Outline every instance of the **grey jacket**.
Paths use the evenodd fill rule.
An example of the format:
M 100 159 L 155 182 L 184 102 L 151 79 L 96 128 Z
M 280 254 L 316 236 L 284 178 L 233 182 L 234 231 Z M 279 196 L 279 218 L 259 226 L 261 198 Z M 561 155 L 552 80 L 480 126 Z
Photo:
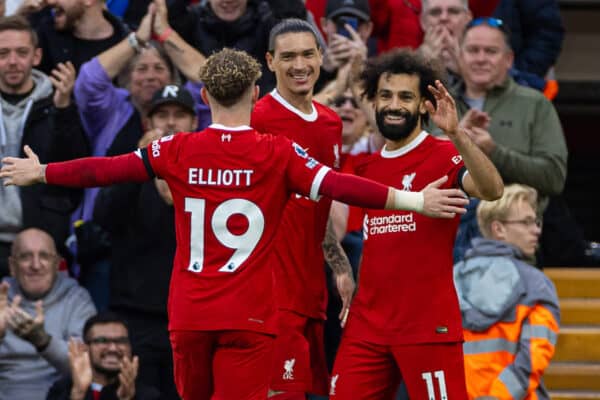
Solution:
M 24 399 L 28 400 L 45 399 L 48 390 L 55 380 L 61 377 L 70 375 L 68 357 L 68 338 L 73 337 L 81 337 L 83 325 L 88 318 L 96 314 L 96 309 L 87 290 L 79 286 L 76 281 L 59 272 L 53 287 L 49 293 L 42 299 L 45 319 L 45 329 L 52 337 L 46 349 L 38 354 L 33 345 L 17 336 L 8 328 L 5 337 L 0 340 L 0 400 Z M 35 315 L 35 302 L 26 299 L 13 278 L 4 279 L 10 284 L 9 301 L 17 294 L 23 296 L 21 307 L 31 315 Z
M 7 156 L 20 157 L 24 129 L 31 110 L 34 103 L 51 95 L 53 90 L 52 85 L 48 77 L 41 72 L 34 69 L 32 74 L 35 86 L 30 96 L 13 105 L 7 102 L 0 96 L 0 158 Z M 6 186 L 0 185 L 0 221 L 0 241 L 12 242 L 17 232 L 21 229 L 23 224 L 21 199 L 19 193 L 21 189 L 16 186 Z

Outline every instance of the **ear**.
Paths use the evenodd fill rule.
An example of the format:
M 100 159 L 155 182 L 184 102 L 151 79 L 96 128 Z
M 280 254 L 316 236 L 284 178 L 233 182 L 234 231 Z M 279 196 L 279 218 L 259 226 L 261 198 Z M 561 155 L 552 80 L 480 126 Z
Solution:
M 365 43 L 366 43 L 369 37 L 370 37 L 373 30 L 373 23 L 370 21 L 366 22 L 364 22 L 359 25 L 358 30 L 361 37 Z
M 499 221 L 495 220 L 491 222 L 490 228 L 490 232 L 491 234 L 493 239 L 498 240 L 503 240 L 505 237 L 505 226 Z
M 267 65 L 270 71 L 273 72 L 274 72 L 274 68 L 272 64 L 273 62 L 273 55 L 269 52 L 268 51 L 265 55 L 265 58 L 267 62 Z
M 38 47 L 39 48 L 34 49 L 33 64 L 33 66 L 37 66 L 40 64 L 42 57 L 42 49 Z
M 200 94 L 203 101 L 208 107 L 210 107 L 209 96 L 207 91 L 205 87 L 203 86 L 201 89 Z
M 510 49 L 508 49 L 507 60 L 507 65 L 508 65 L 507 69 L 509 69 L 512 67 L 514 60 L 514 52 Z
M 425 103 L 427 99 L 426 97 L 422 97 L 419 103 L 419 112 L 422 116 L 423 115 L 427 114 L 427 110 L 425 106 Z

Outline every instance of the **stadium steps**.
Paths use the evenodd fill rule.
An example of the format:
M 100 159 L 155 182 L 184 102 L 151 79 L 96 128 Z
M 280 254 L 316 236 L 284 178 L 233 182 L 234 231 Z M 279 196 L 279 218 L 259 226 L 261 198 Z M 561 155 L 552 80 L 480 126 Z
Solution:
M 549 392 L 552 400 L 577 400 L 600 399 L 600 268 L 585 268 L 549 268 L 544 271 L 555 284 L 559 298 L 561 310 L 561 325 L 556 347 L 556 352 L 550 365 L 544 375 L 544 381 Z

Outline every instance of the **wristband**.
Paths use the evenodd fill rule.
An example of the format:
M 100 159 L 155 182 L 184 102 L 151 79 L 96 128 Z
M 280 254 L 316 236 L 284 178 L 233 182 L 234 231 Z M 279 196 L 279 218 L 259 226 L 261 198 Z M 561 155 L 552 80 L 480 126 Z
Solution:
M 418 192 L 404 191 L 396 189 L 391 188 L 393 191 L 393 209 L 415 211 L 419 213 L 423 211 L 424 203 L 424 196 L 422 192 Z
M 162 44 L 166 41 L 171 34 L 172 34 L 173 30 L 171 27 L 169 27 L 163 31 L 163 33 L 156 38 L 157 41 Z
M 128 42 L 131 47 L 133 48 L 136 53 L 140 53 L 141 51 L 141 47 L 135 32 L 131 32 L 127 37 Z

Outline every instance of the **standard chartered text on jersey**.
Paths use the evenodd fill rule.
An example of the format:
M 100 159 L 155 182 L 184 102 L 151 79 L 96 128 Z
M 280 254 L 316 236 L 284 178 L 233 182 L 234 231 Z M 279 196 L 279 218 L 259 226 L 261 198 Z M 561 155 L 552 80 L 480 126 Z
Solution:
M 254 172 L 253 170 L 245 169 L 228 169 L 196 168 L 188 168 L 188 183 L 195 185 L 218 186 L 251 186 L 251 177 Z

